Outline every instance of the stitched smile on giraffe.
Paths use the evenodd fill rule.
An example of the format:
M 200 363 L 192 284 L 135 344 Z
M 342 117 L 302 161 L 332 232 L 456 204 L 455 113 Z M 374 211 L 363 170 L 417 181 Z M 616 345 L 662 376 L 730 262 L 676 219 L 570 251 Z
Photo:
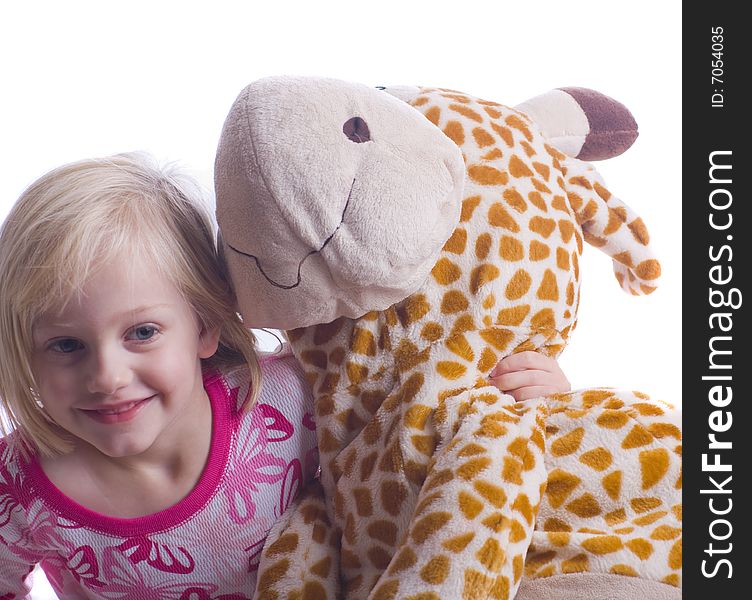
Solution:
M 224 255 L 235 285 L 240 281 L 256 295 L 238 298 L 240 312 L 247 325 L 288 329 L 384 309 L 412 293 L 426 278 L 460 217 L 465 171 L 462 154 L 457 145 L 430 121 L 400 99 L 366 86 L 328 79 L 302 78 L 266 78 L 252 83 L 240 92 L 228 115 L 218 149 L 215 170 L 217 214 Z M 279 315 L 276 306 L 294 304 L 297 312 Z M 237 161 L 239 146 L 246 161 Z
M 297 267 L 296 279 L 294 283 L 290 284 L 286 284 L 275 280 L 266 273 L 258 257 L 252 254 L 244 252 L 236 248 L 231 243 L 226 243 L 227 247 L 239 254 L 254 259 L 259 271 L 270 284 L 281 289 L 292 289 L 297 287 L 301 281 L 301 272 L 303 264 L 310 256 L 320 253 L 327 245 L 340 228 L 344 222 L 345 216 L 352 197 L 352 193 L 356 180 L 353 179 L 348 195 L 347 200 L 343 209 L 340 221 L 334 230 L 326 239 L 319 249 L 309 251 L 300 261 Z

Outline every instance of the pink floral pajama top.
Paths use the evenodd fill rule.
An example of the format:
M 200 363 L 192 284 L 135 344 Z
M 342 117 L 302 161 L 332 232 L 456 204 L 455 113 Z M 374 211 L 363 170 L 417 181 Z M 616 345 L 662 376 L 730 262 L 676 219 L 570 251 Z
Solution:
M 207 373 L 203 379 L 213 410 L 212 441 L 207 463 L 196 487 L 179 503 L 163 511 L 138 518 L 114 518 L 95 513 L 69 499 L 48 480 L 36 459 L 26 463 L 0 439 L 0 600 L 28 597 L 32 571 L 39 562 L 60 598 L 214 600 L 237 600 L 251 598 L 255 585 L 258 556 L 270 528 L 305 483 L 315 475 L 318 464 L 311 395 L 303 373 L 290 353 L 286 354 L 262 360 L 263 381 L 259 399 L 251 413 L 238 413 L 237 406 L 248 391 L 249 381 L 245 370 L 233 374 Z

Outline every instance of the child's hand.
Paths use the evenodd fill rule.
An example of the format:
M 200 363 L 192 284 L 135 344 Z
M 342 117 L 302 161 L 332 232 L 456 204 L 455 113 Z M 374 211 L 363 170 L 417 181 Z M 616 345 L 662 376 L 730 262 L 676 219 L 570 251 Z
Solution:
M 489 378 L 492 385 L 504 392 L 513 396 L 516 401 L 520 401 L 550 394 L 566 392 L 570 390 L 570 383 L 559 366 L 556 360 L 534 351 L 526 351 L 511 355 L 501 360 L 492 371 Z

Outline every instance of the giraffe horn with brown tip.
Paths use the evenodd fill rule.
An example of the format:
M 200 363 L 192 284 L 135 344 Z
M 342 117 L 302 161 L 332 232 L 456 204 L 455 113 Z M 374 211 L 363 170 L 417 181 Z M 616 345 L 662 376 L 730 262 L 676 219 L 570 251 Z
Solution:
M 580 87 L 567 87 L 551 90 L 524 102 L 514 107 L 527 115 L 540 126 L 542 132 L 552 145 L 569 156 L 588 161 L 605 160 L 619 155 L 627 150 L 638 137 L 638 126 L 630 111 L 621 103 L 597 91 Z

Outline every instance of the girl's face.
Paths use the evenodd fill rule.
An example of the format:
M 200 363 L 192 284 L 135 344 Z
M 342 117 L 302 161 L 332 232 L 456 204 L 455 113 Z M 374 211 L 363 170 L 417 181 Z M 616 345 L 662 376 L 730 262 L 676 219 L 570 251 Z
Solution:
M 34 350 L 32 364 L 40 398 L 48 415 L 62 428 L 112 458 L 132 457 L 147 452 L 162 435 L 168 440 L 179 436 L 191 414 L 198 414 L 197 403 L 207 402 L 202 382 L 200 359 L 210 357 L 217 349 L 218 330 L 203 330 L 194 311 L 175 288 L 149 262 L 124 256 L 101 266 L 86 283 L 82 293 L 61 310 L 42 316 L 33 328 Z

